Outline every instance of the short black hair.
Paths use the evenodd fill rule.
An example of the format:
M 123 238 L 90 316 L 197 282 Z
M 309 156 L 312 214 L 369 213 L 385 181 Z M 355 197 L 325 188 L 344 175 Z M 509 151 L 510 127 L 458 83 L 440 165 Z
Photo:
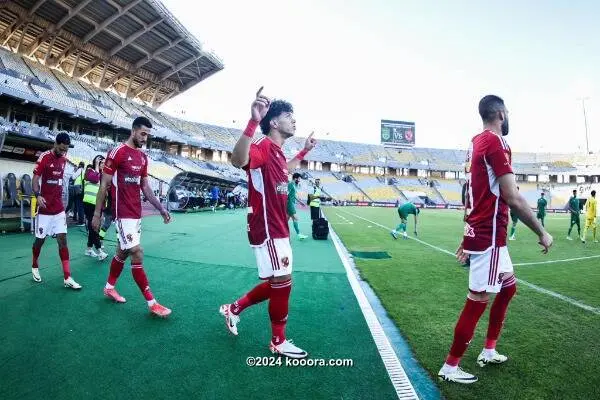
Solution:
M 55 140 L 56 144 L 63 144 L 70 145 L 71 142 L 70 137 L 67 133 L 63 132 L 56 134 Z
M 293 174 L 292 179 L 294 179 L 301 178 L 301 174 L 297 172 Z
M 497 117 L 497 113 L 505 110 L 505 105 L 503 99 L 495 95 L 487 95 L 482 98 L 479 103 L 479 113 L 481 117 L 484 122 L 491 122 L 495 121 Z
M 264 135 L 268 135 L 270 128 L 270 122 L 275 118 L 286 112 L 293 113 L 293 106 L 289 102 L 282 100 L 275 100 L 270 103 L 269 109 L 267 113 L 260 122 L 261 131 Z
M 595 196 L 596 195 L 596 191 L 594 190 L 592 190 L 591 193 L 592 196 Z
M 577 189 L 574 189 L 573 192 L 574 196 L 577 192 Z
M 142 116 L 138 116 L 140 117 L 135 118 L 132 124 L 132 129 L 138 129 L 144 126 L 148 128 L 152 128 L 152 124 L 148 118 Z
M 541 192 L 541 195 L 544 196 L 545 194 L 545 192 Z

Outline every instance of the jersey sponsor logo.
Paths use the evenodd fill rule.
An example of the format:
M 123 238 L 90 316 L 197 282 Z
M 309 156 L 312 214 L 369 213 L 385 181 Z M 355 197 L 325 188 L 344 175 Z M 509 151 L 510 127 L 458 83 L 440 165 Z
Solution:
M 141 166 L 133 165 L 132 164 L 131 169 L 134 171 L 140 171 L 142 167 Z
M 56 171 L 52 171 L 53 175 L 58 176 L 60 176 L 62 172 L 63 171 L 58 171 L 54 170 Z
M 139 176 L 135 176 L 127 175 L 124 178 L 124 182 L 128 184 L 137 184 L 139 185 L 141 181 L 141 179 Z
M 466 222 L 464 229 L 464 236 L 474 238 L 475 236 L 475 232 L 473 227 L 472 227 L 467 223 Z
M 276 185 L 276 190 L 278 194 L 288 194 L 288 185 L 286 182 L 282 183 L 281 182 Z
M 55 185 L 60 185 L 62 181 L 61 180 L 53 179 L 49 179 L 45 181 L 47 182 L 45 183 Z

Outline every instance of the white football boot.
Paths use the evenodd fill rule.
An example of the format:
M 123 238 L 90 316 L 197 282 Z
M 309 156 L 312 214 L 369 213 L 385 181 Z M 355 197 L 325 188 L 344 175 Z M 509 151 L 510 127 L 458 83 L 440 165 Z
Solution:
M 477 362 L 479 366 L 483 368 L 484 367 L 489 364 L 500 364 L 506 362 L 508 359 L 508 357 L 504 355 L 499 354 L 496 350 L 491 358 L 489 355 L 484 351 L 486 350 L 482 350 L 477 359 Z
M 279 345 L 275 345 L 272 341 L 269 346 L 270 351 L 274 354 L 278 354 L 283 355 L 290 358 L 300 359 L 305 358 L 309 355 L 307 352 L 295 346 L 291 340 L 286 340 Z
M 478 378 L 474 375 L 464 371 L 459 367 L 451 371 L 444 371 L 443 367 L 438 373 L 438 378 L 443 381 L 453 382 L 457 383 L 466 384 L 471 384 L 477 382 Z
M 230 304 L 225 304 L 220 307 L 219 313 L 225 317 L 225 323 L 229 331 L 234 335 L 238 335 L 237 325 L 240 320 L 240 316 L 233 314 L 230 310 Z

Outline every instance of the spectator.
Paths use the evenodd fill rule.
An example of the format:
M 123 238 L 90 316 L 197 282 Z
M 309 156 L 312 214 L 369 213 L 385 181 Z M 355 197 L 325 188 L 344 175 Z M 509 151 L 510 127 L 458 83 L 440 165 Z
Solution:
M 210 191 L 211 197 L 210 196 L 211 200 L 212 211 L 214 212 L 216 211 L 216 207 L 218 204 L 218 203 L 220 192 L 219 186 L 215 185 L 211 188 L 211 193 Z
M 84 226 L 84 220 L 83 197 L 83 184 L 85 169 L 84 170 L 85 165 L 84 162 L 80 162 L 77 169 L 73 174 L 74 184 L 74 192 L 73 190 L 74 200 L 75 213 L 77 216 L 77 222 L 78 226 Z
M 104 157 L 99 155 L 94 158 L 92 165 L 87 166 L 83 183 L 84 193 L 83 191 L 83 200 L 82 198 L 85 215 L 87 220 L 88 234 L 87 248 L 85 255 L 97 258 L 101 261 L 105 259 L 108 255 L 101 248 L 102 244 L 101 243 L 99 234 L 92 228 L 91 224 L 96 206 L 96 199 L 98 192 L 102 169 L 104 165 Z M 91 247 L 95 247 L 96 251 Z

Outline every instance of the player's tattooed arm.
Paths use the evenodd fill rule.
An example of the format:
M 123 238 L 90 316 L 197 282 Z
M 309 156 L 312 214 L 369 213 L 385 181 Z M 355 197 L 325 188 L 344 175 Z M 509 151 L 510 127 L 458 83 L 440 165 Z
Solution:
M 515 175 L 510 173 L 502 175 L 498 178 L 500 186 L 500 194 L 503 199 L 515 213 L 523 223 L 538 235 L 539 243 L 543 248 L 542 252 L 547 253 L 552 244 L 553 240 L 552 236 L 549 234 L 541 224 L 532 211 L 527 201 L 520 193 L 517 188 L 514 176 Z

